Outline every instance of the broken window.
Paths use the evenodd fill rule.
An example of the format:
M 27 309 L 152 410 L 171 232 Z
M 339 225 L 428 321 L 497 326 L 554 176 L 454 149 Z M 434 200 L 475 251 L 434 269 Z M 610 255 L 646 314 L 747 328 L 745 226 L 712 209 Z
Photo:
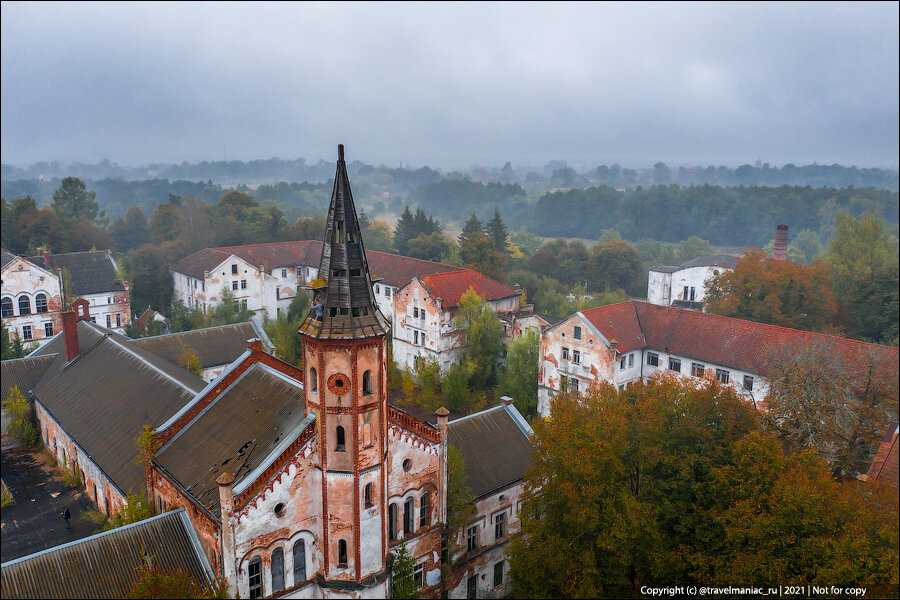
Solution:
M 371 374 L 370 370 L 366 370 L 363 374 L 362 385 L 362 391 L 363 395 L 372 395 Z
M 579 326 L 575 326 L 573 331 L 573 335 L 574 339 L 579 340 L 581 339 L 581 327 Z
M 746 391 L 753 391 L 754 385 L 754 378 L 746 374 L 743 378 L 743 389 Z
M 495 540 L 499 541 L 506 536 L 506 512 L 502 512 L 494 515 L 495 535 Z
M 370 508 L 374 506 L 373 499 L 373 483 L 366 483 L 364 490 L 364 504 L 365 508 Z
M 106 328 L 109 329 L 111 328 L 111 316 L 112 315 L 108 314 L 106 316 Z
M 305 541 L 302 538 L 293 544 L 293 585 L 297 585 L 306 580 L 306 562 Z
M 116 315 L 116 327 L 119 328 L 121 327 L 121 315 L 122 314 L 118 313 Z
M 680 359 L 669 357 L 669 370 L 674 371 L 680 373 L 681 371 L 681 361 Z
M 467 533 L 467 551 L 471 552 L 478 548 L 478 525 L 475 525 L 468 528 Z
M 628 358 L 628 367 L 630 368 L 634 366 L 634 355 L 633 353 L 629 353 Z
M 581 362 L 581 354 L 579 350 L 574 350 L 573 353 L 573 363 L 578 364 L 582 363 Z
M 467 582 L 467 589 L 466 596 L 467 600 L 475 600 L 477 597 L 477 575 L 473 575 L 468 577 Z
M 420 499 L 420 528 L 422 528 L 430 526 L 430 517 L 431 513 L 430 500 L 430 496 L 428 492 L 425 492 Z
M 626 367 L 626 356 L 623 355 L 620 359 L 619 364 L 619 366 L 620 370 L 624 370 Z
M 730 380 L 730 371 L 716 368 L 716 378 L 719 382 L 724 384 L 728 384 Z
M 569 360 L 570 356 L 570 352 L 568 347 L 562 347 L 562 359 L 565 360 Z
M 239 284 L 238 280 L 233 280 L 232 283 L 232 291 L 237 291 L 238 289 L 238 284 Z
M 398 507 L 396 503 L 391 503 L 389 506 L 389 540 L 396 540 L 398 531 L 397 530 L 397 519 Z
M 337 426 L 336 431 L 336 443 L 335 450 L 338 452 L 345 452 L 345 429 L 341 426 Z
M 4 297 L 0 303 L 0 315 L 3 318 L 10 318 L 14 316 L 13 303 L 12 299 L 8 297 Z
M 696 291 L 695 287 L 692 286 L 690 289 L 690 301 L 694 303 L 696 295 Z
M 262 581 L 262 572 L 261 559 L 258 557 L 253 558 L 248 565 L 248 573 L 249 595 L 251 599 L 261 598 L 263 596 Z
M 238 272 L 238 268 L 237 264 L 232 264 L 231 267 L 231 273 L 233 274 L 237 274 Z
M 503 575 L 504 561 L 500 561 L 494 564 L 493 583 L 494 589 L 503 585 Z
M 22 328 L 23 340 L 28 341 L 32 340 L 33 336 L 32 329 L 32 325 L 24 325 Z
M 647 365 L 657 367 L 659 366 L 659 354 L 652 352 L 648 352 L 647 357 Z
M 405 537 L 413 533 L 414 529 L 414 498 L 408 498 L 404 503 L 403 525 L 404 535 Z
M 421 589 L 424 585 L 424 572 L 425 562 L 422 562 L 415 565 L 414 569 L 413 578 L 414 584 L 416 589 Z
M 35 297 L 36 313 L 44 313 L 48 312 L 48 305 L 47 298 L 46 294 L 42 293 L 38 293 Z
M 282 548 L 277 548 L 272 552 L 271 559 L 272 593 L 275 593 L 284 589 L 284 553 Z
M 309 384 L 311 392 L 316 393 L 318 384 L 317 377 L 317 370 L 312 366 L 309 373 Z
M 45 333 L 45 337 L 49 337 L 48 338 L 53 336 L 53 323 L 51 322 L 45 322 L 44 325 Z
M 341 539 L 338 543 L 338 568 L 348 568 L 348 557 L 347 544 L 346 540 Z
M 699 363 L 692 363 L 691 370 L 691 375 L 698 378 L 704 378 L 705 369 L 704 365 Z
M 18 299 L 19 315 L 26 315 L 30 314 L 31 310 L 30 299 L 25 295 L 21 295 Z
M 572 377 L 568 379 L 569 383 L 569 388 L 568 388 L 570 392 L 578 393 L 579 391 L 579 380 L 573 377 Z

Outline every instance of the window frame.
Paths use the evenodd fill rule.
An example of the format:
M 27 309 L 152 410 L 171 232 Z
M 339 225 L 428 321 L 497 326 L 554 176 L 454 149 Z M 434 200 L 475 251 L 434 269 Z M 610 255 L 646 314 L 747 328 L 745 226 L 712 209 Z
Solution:
M 716 368 L 716 380 L 720 383 L 726 385 L 730 384 L 730 371 L 726 369 Z
M 248 585 L 248 597 L 252 599 L 261 598 L 264 596 L 264 587 L 262 561 L 260 556 L 257 555 L 249 561 L 247 569 Z M 254 585 L 254 577 L 258 581 Z M 254 567 L 256 568 L 256 574 L 253 573 Z
M 283 548 L 279 547 L 272 551 L 270 558 L 270 566 L 272 586 L 272 594 L 276 593 L 285 589 L 285 565 Z
M 705 374 L 706 366 L 701 363 L 691 362 L 691 377 L 701 378 L 699 379 L 705 378 Z
M 307 580 L 306 571 L 306 551 L 305 540 L 303 538 L 296 540 L 292 547 L 292 551 L 293 565 L 292 569 L 293 577 L 293 585 L 295 586 Z M 298 560 L 298 546 L 300 550 L 299 557 L 303 560 Z M 298 575 L 302 575 L 303 576 L 298 578 Z M 300 569 L 298 569 L 298 564 L 300 565 Z
M 668 370 L 681 374 L 681 359 L 669 356 Z M 677 368 L 673 368 L 673 364 L 677 364 Z
M 39 293 L 35 295 L 35 314 L 45 314 L 49 311 L 47 294 L 43 292 L 39 292 Z

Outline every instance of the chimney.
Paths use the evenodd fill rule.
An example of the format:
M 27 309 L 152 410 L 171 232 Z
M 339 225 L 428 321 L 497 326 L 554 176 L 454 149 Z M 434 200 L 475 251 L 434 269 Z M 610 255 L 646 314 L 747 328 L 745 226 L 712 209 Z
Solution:
M 773 253 L 772 257 L 776 260 L 787 260 L 788 235 L 789 227 L 785 224 L 779 224 L 776 229 L 773 247 Z
M 220 503 L 221 527 L 221 552 L 224 577 L 229 590 L 229 597 L 233 597 L 232 594 L 236 589 L 234 534 L 230 520 L 230 516 L 233 509 L 234 497 L 232 486 L 235 480 L 234 473 L 226 471 L 221 473 L 217 479 Z
M 449 411 L 443 406 L 436 410 L 434 414 L 437 418 L 437 422 L 441 435 L 440 449 L 441 455 L 441 471 L 440 473 L 438 494 L 441 504 L 440 512 L 441 518 L 441 523 L 447 524 L 447 503 L 448 459 L 448 423 Z
M 502 396 L 501 395 L 500 400 L 503 405 L 508 406 L 513 405 L 514 403 L 513 399 L 509 396 Z
M 49 248 L 45 246 L 40 250 L 45 269 L 51 269 L 51 262 Z
M 79 319 L 76 310 L 70 309 L 62 313 L 63 327 L 63 334 L 65 343 L 66 355 L 67 361 L 71 361 L 79 355 L 80 350 L 78 338 L 77 324 Z

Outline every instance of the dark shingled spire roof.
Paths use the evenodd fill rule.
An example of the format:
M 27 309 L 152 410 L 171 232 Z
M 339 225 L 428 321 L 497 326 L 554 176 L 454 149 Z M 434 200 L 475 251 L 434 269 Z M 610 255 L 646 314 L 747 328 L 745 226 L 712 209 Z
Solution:
M 300 333 L 323 339 L 354 339 L 385 335 L 389 328 L 386 321 L 376 306 L 363 242 L 347 173 L 343 145 L 339 145 L 337 167 L 327 220 L 323 247 L 319 267 L 318 281 L 312 283 L 316 296 L 322 304 L 321 317 L 317 317 L 315 305 L 300 327 Z

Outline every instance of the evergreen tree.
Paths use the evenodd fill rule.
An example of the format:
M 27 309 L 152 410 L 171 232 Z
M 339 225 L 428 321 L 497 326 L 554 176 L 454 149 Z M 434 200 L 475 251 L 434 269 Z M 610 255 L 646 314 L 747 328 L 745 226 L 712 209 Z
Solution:
M 460 297 L 459 313 L 456 319 L 456 326 L 465 332 L 465 345 L 462 355 L 462 361 L 472 366 L 471 383 L 475 390 L 487 390 L 496 383 L 499 365 L 504 353 L 503 334 L 503 327 L 492 310 L 476 292 L 471 288 Z
M 394 232 L 394 246 L 400 254 L 406 255 L 409 251 L 408 242 L 416 236 L 414 215 L 407 205 L 397 222 Z
M 99 210 L 95 192 L 87 190 L 85 184 L 81 179 L 74 177 L 65 177 L 60 186 L 53 194 L 52 208 L 60 217 L 74 219 L 84 219 L 92 221 L 98 217 Z
M 404 542 L 397 549 L 393 551 L 391 563 L 391 598 L 396 599 L 411 599 L 417 597 L 416 587 L 414 577 L 415 562 L 413 558 L 409 553 Z
M 488 231 L 492 241 L 495 250 L 503 255 L 508 257 L 509 253 L 509 234 L 500 214 L 498 209 L 495 209 L 494 216 L 488 225 Z
M 537 383 L 538 379 L 540 336 L 534 331 L 529 331 L 509 343 L 506 364 L 501 379 L 499 389 L 502 394 L 510 396 L 518 410 L 526 417 L 537 415 Z

